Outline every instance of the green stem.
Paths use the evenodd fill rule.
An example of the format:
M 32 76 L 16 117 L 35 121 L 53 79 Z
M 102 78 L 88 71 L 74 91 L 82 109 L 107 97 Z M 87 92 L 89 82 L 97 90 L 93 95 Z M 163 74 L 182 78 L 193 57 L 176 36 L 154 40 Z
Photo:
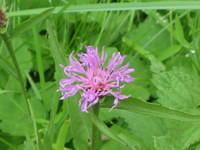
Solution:
M 3 39 L 8 50 L 13 62 L 14 66 L 15 66 L 18 80 L 20 83 L 21 88 L 23 93 L 26 98 L 27 96 L 25 88 L 25 85 L 23 79 L 22 74 L 19 67 L 18 63 L 15 56 L 14 51 L 12 46 L 11 41 L 7 34 L 1 34 L 2 39 Z
M 37 127 L 36 121 L 33 110 L 32 109 L 31 103 L 30 103 L 29 99 L 25 86 L 21 70 L 20 69 L 19 65 L 16 58 L 12 44 L 12 43 L 9 37 L 5 32 L 4 34 L 0 34 L 0 35 L 2 38 L 8 50 L 10 55 L 15 68 L 16 69 L 17 77 L 19 81 L 23 95 L 24 95 L 27 106 L 28 112 L 33 124 L 34 132 L 36 140 L 36 144 L 37 150 L 40 150 L 39 145 L 39 139 Z
M 100 143 L 101 145 L 100 140 L 101 142 L 100 132 L 96 126 L 95 125 L 94 123 L 92 126 L 92 139 L 91 150 L 98 150 L 100 147 Z M 98 118 L 99 111 L 100 107 L 99 109 L 99 104 L 95 104 L 97 105 L 93 106 L 93 114 Z

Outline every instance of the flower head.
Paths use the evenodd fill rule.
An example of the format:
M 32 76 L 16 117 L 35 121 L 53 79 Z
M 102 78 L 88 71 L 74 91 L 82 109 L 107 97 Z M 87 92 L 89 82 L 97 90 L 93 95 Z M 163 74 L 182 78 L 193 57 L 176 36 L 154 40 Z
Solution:
M 5 13 L 3 9 L 0 9 L 0 28 L 4 28 L 5 27 L 7 23 L 7 19 Z
M 98 53 L 98 49 L 91 46 L 86 46 L 87 52 L 78 55 L 79 59 L 78 61 L 74 56 L 72 52 L 69 57 L 70 65 L 68 66 L 62 66 L 65 74 L 67 78 L 60 80 L 60 86 L 59 90 L 62 94 L 61 101 L 71 96 L 75 95 L 78 91 L 82 91 L 81 98 L 79 102 L 82 111 L 87 113 L 88 108 L 98 103 L 103 96 L 107 95 L 111 95 L 115 97 L 112 108 L 116 107 L 120 99 L 121 100 L 129 97 L 121 94 L 121 88 L 124 88 L 120 83 L 126 82 L 130 82 L 134 80 L 129 74 L 135 70 L 130 68 L 128 64 L 121 66 L 126 56 L 122 56 L 119 52 L 112 54 L 112 57 L 108 62 L 106 58 L 107 56 L 103 50 L 100 57 Z
M 7 19 L 5 13 L 3 9 L 0 9 L 0 33 L 4 33 L 5 31 L 5 30 L 7 23 Z

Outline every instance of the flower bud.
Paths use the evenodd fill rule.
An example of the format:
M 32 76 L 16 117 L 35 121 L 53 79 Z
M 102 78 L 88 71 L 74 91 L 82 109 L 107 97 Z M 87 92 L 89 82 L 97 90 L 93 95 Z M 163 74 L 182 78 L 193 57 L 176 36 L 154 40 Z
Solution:
M 2 33 L 6 32 L 7 22 L 7 20 L 4 10 L 0 9 L 0 33 Z

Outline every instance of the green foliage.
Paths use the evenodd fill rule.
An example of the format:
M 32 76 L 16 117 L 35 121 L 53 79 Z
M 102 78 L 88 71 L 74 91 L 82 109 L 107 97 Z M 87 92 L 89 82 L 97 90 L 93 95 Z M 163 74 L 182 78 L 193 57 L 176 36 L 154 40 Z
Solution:
M 26 88 L 27 100 L 23 96 L 17 72 L 4 42 L 0 39 L 0 149 L 5 150 L 89 150 L 91 145 L 93 123 L 101 133 L 101 140 L 99 150 L 200 150 L 200 113 L 199 109 L 200 103 L 200 54 L 199 50 L 200 46 L 199 30 L 200 24 L 200 15 L 198 11 L 200 2 L 196 1 L 162 1 L 140 0 L 136 3 L 130 0 L 76 0 L 72 1 L 42 0 L 19 1 L 6 0 L 8 23 L 8 31 Z M 81 113 L 78 103 L 80 93 L 63 101 L 59 101 L 60 93 L 56 92 L 59 87 L 59 79 L 64 78 L 63 69 L 59 67 L 60 64 L 67 65 L 69 55 L 72 51 L 76 54 L 84 51 L 85 45 L 93 45 L 105 49 L 109 59 L 113 52 L 119 51 L 126 56 L 126 62 L 136 71 L 130 74 L 135 77 L 135 81 L 129 84 L 125 84 L 122 93 L 131 96 L 128 99 L 121 101 L 117 108 L 110 110 L 113 99 L 108 96 L 102 100 L 99 118 L 90 113 Z M 0 3 L 1 8 L 5 0 Z M 30 107 L 33 112 L 30 116 Z
M 164 106 L 175 109 L 187 112 L 192 112 L 192 111 L 197 109 L 200 103 L 199 99 L 200 93 L 199 85 L 200 87 L 200 81 L 197 74 L 194 73 L 189 70 L 185 69 L 181 67 L 177 68 L 178 67 L 174 67 L 171 71 L 159 74 L 154 76 L 153 81 L 153 82 L 158 89 L 157 92 L 158 98 L 158 102 Z

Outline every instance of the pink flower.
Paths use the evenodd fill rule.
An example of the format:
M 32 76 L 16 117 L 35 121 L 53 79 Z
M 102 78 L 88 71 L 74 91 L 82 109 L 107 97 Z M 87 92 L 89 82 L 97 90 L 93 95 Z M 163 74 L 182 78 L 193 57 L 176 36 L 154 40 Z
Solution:
M 71 96 L 75 95 L 78 91 L 82 91 L 81 98 L 79 102 L 82 111 L 87 113 L 88 108 L 98 103 L 103 96 L 107 95 L 111 95 L 115 97 L 114 103 L 112 108 L 116 107 L 120 99 L 121 100 L 129 97 L 121 94 L 121 88 L 124 88 L 120 83 L 127 82 L 131 82 L 135 79 L 128 74 L 134 71 L 134 69 L 129 68 L 129 64 L 123 65 L 125 66 L 120 67 L 126 57 L 121 55 L 118 51 L 118 53 L 113 53 L 112 57 L 109 62 L 107 62 L 106 55 L 103 50 L 101 56 L 98 55 L 98 49 L 91 46 L 86 46 L 87 52 L 78 55 L 80 60 L 76 60 L 72 52 L 69 57 L 70 65 L 68 66 L 61 66 L 64 70 L 64 72 L 67 78 L 60 80 L 60 86 L 59 90 L 62 94 L 61 101 Z

